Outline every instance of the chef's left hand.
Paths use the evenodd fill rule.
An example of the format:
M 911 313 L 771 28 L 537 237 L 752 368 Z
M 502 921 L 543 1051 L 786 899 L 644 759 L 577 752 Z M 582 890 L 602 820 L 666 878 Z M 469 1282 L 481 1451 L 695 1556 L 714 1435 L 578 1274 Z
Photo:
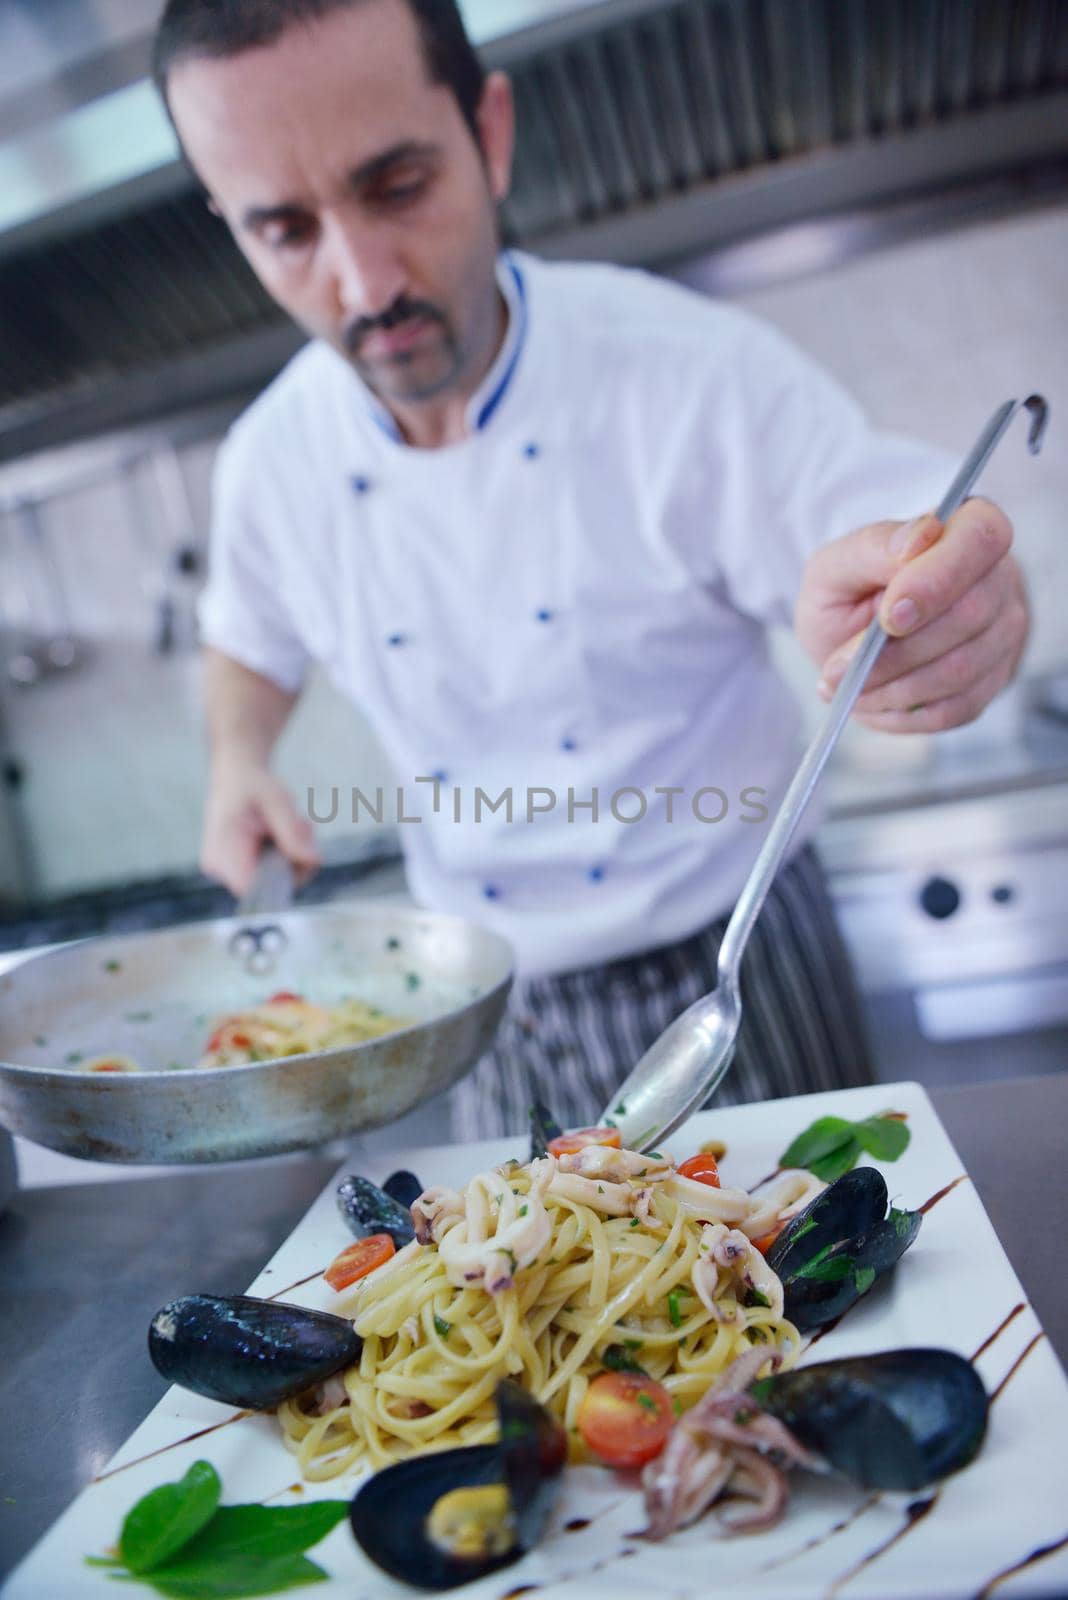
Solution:
M 934 732 L 973 721 L 1015 675 L 1029 632 L 1029 610 L 1023 578 L 1011 552 L 1012 526 L 1005 514 L 988 500 L 969 499 L 942 526 L 932 514 L 908 523 L 883 522 L 869 525 L 823 547 L 807 562 L 794 625 L 805 650 L 822 669 L 819 692 L 828 701 L 874 614 L 892 637 L 884 646 L 853 713 L 865 726 L 891 732 Z

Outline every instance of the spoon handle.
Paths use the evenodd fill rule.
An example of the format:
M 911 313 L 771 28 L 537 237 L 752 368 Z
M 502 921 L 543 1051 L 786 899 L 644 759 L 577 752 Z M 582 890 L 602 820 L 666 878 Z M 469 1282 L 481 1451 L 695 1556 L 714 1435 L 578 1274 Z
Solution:
M 867 628 L 830 703 L 824 721 L 811 742 L 788 789 L 730 919 L 718 954 L 718 986 L 736 986 L 743 951 L 797 826 L 811 798 L 828 759 L 838 741 L 866 681 L 889 636 L 875 617 Z M 1048 414 L 1047 402 L 1034 393 L 1022 401 L 1008 400 L 992 415 L 934 513 L 943 524 L 968 495 L 1020 406 L 1029 410 L 1032 419 L 1028 442 L 1032 454 L 1039 450 Z
M 694 1003 L 653 1042 L 600 1117 L 619 1127 L 624 1146 L 646 1150 L 706 1102 L 729 1070 L 742 1011 L 739 972 L 743 951 L 795 830 L 869 674 L 888 636 L 875 618 L 869 625 L 830 703 L 824 721 L 807 750 L 781 804 L 729 920 L 719 951 L 716 988 Z M 1032 454 L 1038 451 L 1049 410 L 1043 398 L 1034 394 L 1021 402 L 1007 401 L 990 419 L 934 514 L 943 523 L 965 499 L 1020 405 L 1032 413 L 1028 443 Z

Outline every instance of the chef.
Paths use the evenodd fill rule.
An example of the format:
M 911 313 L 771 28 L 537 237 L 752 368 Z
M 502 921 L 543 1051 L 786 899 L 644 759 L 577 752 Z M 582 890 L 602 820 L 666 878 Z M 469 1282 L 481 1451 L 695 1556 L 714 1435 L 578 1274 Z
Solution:
M 364 710 L 390 756 L 401 793 L 396 821 L 417 901 L 497 928 L 516 948 L 520 975 L 497 1045 L 454 1094 L 454 1131 L 464 1138 L 518 1129 L 534 1096 L 571 1126 L 590 1119 L 669 1020 L 714 984 L 718 941 L 797 760 L 798 712 L 768 657 L 767 625 L 792 622 L 829 698 L 862 631 L 876 613 L 891 635 L 854 715 L 888 735 L 946 729 L 972 720 L 1014 675 L 1027 637 L 1028 608 L 1004 513 L 974 498 L 941 526 L 930 513 L 955 465 L 928 448 L 875 433 L 832 380 L 768 326 L 653 277 L 609 266 L 547 263 L 501 247 L 496 212 L 509 187 L 514 117 L 508 79 L 482 70 L 449 0 L 169 0 L 158 31 L 155 74 L 189 162 L 262 284 L 311 339 L 230 431 L 216 470 L 211 576 L 201 607 L 211 768 L 201 866 L 240 893 L 270 839 L 305 873 L 318 861 L 308 808 L 271 774 L 270 755 L 314 662 Z M 736 1063 L 719 1099 L 751 1099 L 870 1081 L 861 1013 L 806 821 L 765 907 L 742 969 L 745 1015 Z

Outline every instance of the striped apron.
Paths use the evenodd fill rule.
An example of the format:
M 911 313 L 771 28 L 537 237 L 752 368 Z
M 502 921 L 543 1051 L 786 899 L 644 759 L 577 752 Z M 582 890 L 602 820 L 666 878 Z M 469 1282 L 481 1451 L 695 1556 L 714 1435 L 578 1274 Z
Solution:
M 599 966 L 516 981 L 494 1046 L 449 1096 L 455 1140 L 470 1140 L 525 1131 L 532 1101 L 541 1100 L 565 1128 L 595 1122 L 643 1053 L 680 1013 L 715 986 L 717 954 L 728 920 L 726 915 L 683 941 Z M 874 1078 L 860 998 L 815 849 L 808 843 L 778 872 L 745 951 L 741 969 L 743 1015 L 733 1063 L 713 1101 L 726 1105 L 870 1083 Z

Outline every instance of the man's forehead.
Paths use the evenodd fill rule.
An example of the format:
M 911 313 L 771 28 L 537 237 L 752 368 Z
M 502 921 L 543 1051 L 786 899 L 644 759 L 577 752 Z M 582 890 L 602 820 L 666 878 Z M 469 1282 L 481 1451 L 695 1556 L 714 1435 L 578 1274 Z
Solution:
M 168 87 L 172 113 L 190 159 L 211 190 L 251 180 L 268 184 L 272 192 L 254 197 L 259 204 L 278 198 L 276 186 L 343 176 L 396 146 L 409 142 L 432 143 L 459 113 L 451 89 L 430 79 L 415 20 L 405 0 L 362 0 L 313 22 L 292 25 L 271 45 L 224 58 L 190 58 L 175 65 Z

